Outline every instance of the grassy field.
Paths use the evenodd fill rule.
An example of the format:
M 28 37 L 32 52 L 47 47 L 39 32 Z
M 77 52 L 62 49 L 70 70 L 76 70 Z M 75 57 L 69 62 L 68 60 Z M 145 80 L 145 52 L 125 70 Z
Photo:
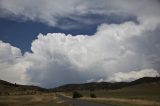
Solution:
M 99 90 L 91 91 L 98 97 L 96 98 L 91 98 L 89 97 L 90 93 L 90 91 L 78 91 L 85 97 L 81 99 L 84 99 L 107 104 L 111 104 L 115 106 L 160 106 L 160 82 L 153 82 L 155 83 L 146 84 L 142 84 L 134 86 L 124 88 L 116 90 Z M 67 93 L 67 95 L 72 95 L 71 91 L 70 93 Z
M 0 96 L 0 106 L 68 106 L 62 103 L 58 103 L 58 101 L 54 94 L 43 94 L 39 95 L 20 95 L 4 96 Z
M 99 103 L 106 104 L 110 106 L 160 106 L 160 102 L 153 101 L 142 99 L 131 99 L 117 98 L 89 98 L 86 97 L 82 98 L 82 99 L 90 101 Z
M 82 99 L 90 101 L 95 102 L 106 104 L 109 104 L 109 106 L 160 106 L 160 80 L 159 82 L 145 83 L 128 87 L 125 87 L 121 89 L 113 90 L 95 90 L 91 92 L 86 90 L 84 91 L 77 91 L 84 96 L 81 98 Z M 18 87 L 14 85 L 10 86 L 10 84 L 4 84 L 2 83 L 0 87 L 0 106 L 67 106 L 67 104 L 65 104 L 61 101 L 58 100 L 54 93 L 44 92 L 39 91 L 35 89 L 21 89 Z M 64 93 L 63 91 L 63 94 L 72 97 L 72 92 Z M 96 98 L 92 98 L 90 97 L 90 93 L 92 93 L 96 95 Z

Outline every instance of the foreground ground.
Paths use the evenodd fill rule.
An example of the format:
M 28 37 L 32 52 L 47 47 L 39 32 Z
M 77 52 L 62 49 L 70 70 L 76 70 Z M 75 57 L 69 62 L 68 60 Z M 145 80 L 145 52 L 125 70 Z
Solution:
M 77 92 L 81 92 L 79 93 L 83 95 L 83 97 L 79 99 L 72 99 L 72 94 L 73 92 L 53 93 L 47 93 L 35 91 L 35 89 L 23 90 L 25 89 L 18 89 L 17 85 L 13 85 L 12 88 L 14 87 L 19 90 L 7 90 L 9 84 L 3 84 L 6 86 L 0 86 L 4 89 L 1 89 L 0 98 L 0 106 L 160 106 L 160 80 L 159 82 L 145 83 L 123 88 L 122 89 L 110 90 L 104 89 L 106 90 L 98 90 L 86 91 L 88 90 L 83 91 L 81 90 Z M 92 98 L 90 97 L 90 93 L 96 94 L 96 98 Z M 10 85 L 9 88 L 11 88 Z
M 68 106 L 112 106 L 110 105 L 109 105 L 101 103 L 91 101 L 79 99 L 75 99 L 62 95 L 57 95 L 57 96 L 61 102 L 68 104 L 70 105 Z
M 84 97 L 80 99 L 88 100 L 89 101 L 101 103 L 116 106 L 160 106 L 160 82 L 153 82 L 155 83 L 146 84 L 142 84 L 134 86 L 124 88 L 116 90 L 95 90 L 91 92 L 92 93 L 93 93 L 98 97 L 96 98 L 90 98 L 89 96 L 90 94 L 90 91 L 79 91 Z M 64 94 L 71 97 L 72 93 L 70 92 Z
M 0 106 L 68 106 L 62 103 L 58 103 L 58 98 L 56 98 L 54 94 L 43 94 L 39 95 L 37 94 L 35 95 L 20 95 L 4 96 L 0 96 Z
M 0 96 L 0 106 L 108 106 L 110 105 L 106 105 L 102 103 L 98 103 L 91 101 L 76 99 L 69 98 L 62 95 L 56 94 L 58 95 L 52 94 L 42 94 L 40 95 L 20 95 L 4 96 Z

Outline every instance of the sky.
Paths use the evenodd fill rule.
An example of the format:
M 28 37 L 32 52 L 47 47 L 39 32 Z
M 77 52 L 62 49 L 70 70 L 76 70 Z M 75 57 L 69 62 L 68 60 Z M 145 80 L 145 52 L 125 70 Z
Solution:
M 108 81 L 114 82 L 127 81 L 131 81 L 143 77 L 154 77 L 159 76 L 160 70 L 160 38 L 159 34 L 160 28 L 160 1 L 158 0 L 91 0 L 36 0 L 39 2 L 33 2 L 33 0 L 0 0 L 0 79 L 1 79 L 15 83 L 24 84 L 35 85 L 48 88 L 56 87 L 64 84 L 75 83 L 97 82 Z

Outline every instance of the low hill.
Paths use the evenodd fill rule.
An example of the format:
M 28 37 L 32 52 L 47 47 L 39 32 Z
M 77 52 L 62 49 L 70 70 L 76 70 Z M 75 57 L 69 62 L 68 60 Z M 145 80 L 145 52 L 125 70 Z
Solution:
M 24 94 L 33 94 L 39 92 L 47 92 L 48 90 L 44 88 L 39 87 L 30 85 L 25 85 L 15 84 L 17 83 L 13 84 L 12 83 L 2 80 L 0 80 L 0 95 L 10 95 L 15 94 L 13 95 L 17 94 L 15 95 Z
M 160 77 L 143 77 L 145 78 L 141 78 L 131 82 L 96 82 L 80 84 L 67 84 L 56 88 L 48 89 L 42 88 L 37 86 L 27 85 L 14 84 L 3 80 L 0 80 L 0 95 L 15 95 L 28 94 L 32 94 L 46 92 L 65 92 L 79 90 L 92 90 L 90 91 L 97 90 L 113 90 L 122 88 L 127 87 L 129 87 L 135 85 L 143 84 L 147 83 L 146 84 L 154 82 L 158 82 L 159 81 L 160 83 Z
M 107 90 L 96 90 L 92 92 L 91 92 L 88 90 L 78 91 L 80 94 L 86 97 L 90 100 L 93 100 L 95 102 L 102 103 L 113 106 L 160 106 L 160 81 L 157 79 L 152 80 L 152 79 L 148 81 L 149 78 L 142 78 L 144 79 L 139 79 L 131 83 L 131 86 L 124 87 L 120 89 L 111 90 L 113 89 Z M 90 98 L 90 95 L 91 93 L 95 95 L 96 95 L 97 98 Z M 71 92 L 67 92 L 66 95 L 71 96 L 74 94 Z M 134 83 L 138 81 L 138 82 L 140 81 L 142 83 Z
M 129 83 L 125 82 L 118 82 L 114 83 L 106 82 L 91 82 L 93 83 L 78 84 L 68 84 L 55 88 L 51 90 L 56 91 L 67 91 L 82 90 L 89 90 L 104 89 L 118 89 L 123 87 L 127 84 Z
M 106 90 L 109 89 L 107 90 L 119 89 L 125 87 L 134 86 L 132 85 L 137 85 L 145 83 L 150 83 L 160 81 L 160 77 L 145 77 L 138 79 L 134 81 L 128 82 L 96 82 L 81 84 L 68 84 L 52 89 L 52 91 L 57 91 L 62 92 L 78 90 L 104 90 L 102 89 Z
M 129 83 L 128 82 L 128 86 L 136 85 L 144 83 L 149 83 L 156 82 L 160 81 L 160 77 L 144 77 L 139 79 L 138 79 Z

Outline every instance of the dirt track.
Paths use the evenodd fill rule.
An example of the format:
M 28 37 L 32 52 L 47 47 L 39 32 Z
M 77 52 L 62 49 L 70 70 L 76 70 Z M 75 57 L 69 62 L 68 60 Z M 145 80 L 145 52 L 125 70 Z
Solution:
M 72 106 L 108 106 L 110 105 L 101 104 L 87 101 L 78 99 L 74 99 L 66 97 L 62 95 L 57 95 L 57 96 L 59 99 L 60 104 L 62 102 L 64 102 Z

